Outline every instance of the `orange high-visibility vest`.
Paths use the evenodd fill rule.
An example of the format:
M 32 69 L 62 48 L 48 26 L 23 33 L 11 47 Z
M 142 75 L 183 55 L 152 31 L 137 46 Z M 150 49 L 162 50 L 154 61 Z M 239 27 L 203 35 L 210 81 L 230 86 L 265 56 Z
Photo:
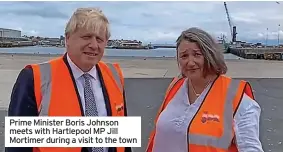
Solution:
M 245 93 L 254 100 L 252 89 L 249 83 L 241 80 L 232 79 L 221 74 L 213 83 L 211 88 L 207 94 L 203 102 L 195 115 L 188 128 L 188 152 L 238 152 L 236 145 L 234 141 L 235 137 L 233 126 L 233 119 L 236 112 L 240 104 L 243 94 Z M 175 77 L 169 86 L 165 95 L 165 98 L 159 111 L 155 121 L 155 125 L 160 114 L 168 104 L 175 95 L 184 82 L 185 78 Z M 146 152 L 152 152 L 154 144 L 155 128 L 151 133 L 150 137 Z M 210 114 L 217 117 L 206 117 Z
M 39 116 L 84 116 L 83 111 L 81 106 L 79 93 L 78 93 L 74 79 L 63 58 L 65 57 L 59 57 L 48 62 L 37 64 L 29 65 L 32 67 L 34 76 L 34 87 L 37 106 L 39 110 Z M 113 116 L 125 116 L 124 99 L 123 93 L 124 91 L 124 81 L 121 70 L 118 64 L 105 63 L 101 61 L 98 64 L 106 89 L 110 103 L 111 111 Z M 33 148 L 33 152 L 81 152 L 82 148 L 80 147 L 41 147 Z M 116 148 L 117 152 L 124 152 L 126 148 L 122 147 Z

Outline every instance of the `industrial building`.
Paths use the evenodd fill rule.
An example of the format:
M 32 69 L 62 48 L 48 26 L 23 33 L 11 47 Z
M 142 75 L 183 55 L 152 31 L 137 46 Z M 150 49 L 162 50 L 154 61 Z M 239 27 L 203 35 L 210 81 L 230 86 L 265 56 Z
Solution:
M 0 37 L 9 38 L 21 38 L 21 31 L 12 29 L 0 28 Z
M 4 28 L 0 28 L 0 48 L 3 47 L 17 47 L 28 46 L 32 46 L 35 44 L 32 41 L 27 38 L 21 36 L 21 31 L 19 30 L 10 29 Z

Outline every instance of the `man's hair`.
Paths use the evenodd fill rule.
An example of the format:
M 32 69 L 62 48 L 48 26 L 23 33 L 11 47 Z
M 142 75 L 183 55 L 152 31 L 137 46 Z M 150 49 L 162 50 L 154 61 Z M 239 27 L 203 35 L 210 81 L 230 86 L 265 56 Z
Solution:
M 109 39 L 111 35 L 110 34 L 109 26 L 109 22 L 107 18 L 99 8 L 78 8 L 73 14 L 69 20 L 66 26 L 65 31 L 65 36 L 71 34 L 80 28 L 85 28 L 86 30 L 90 30 L 96 32 L 94 33 L 98 34 L 100 30 L 104 30 L 106 34 L 106 38 Z

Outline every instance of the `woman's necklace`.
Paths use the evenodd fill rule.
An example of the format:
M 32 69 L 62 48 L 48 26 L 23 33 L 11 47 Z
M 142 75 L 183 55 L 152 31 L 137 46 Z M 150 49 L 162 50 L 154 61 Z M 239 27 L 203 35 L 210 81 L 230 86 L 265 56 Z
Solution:
M 194 94 L 198 97 L 201 95 L 197 93 L 196 93 L 195 89 L 190 79 L 190 81 Z M 209 85 L 210 81 L 211 80 L 209 80 L 205 87 L 203 88 L 205 88 Z

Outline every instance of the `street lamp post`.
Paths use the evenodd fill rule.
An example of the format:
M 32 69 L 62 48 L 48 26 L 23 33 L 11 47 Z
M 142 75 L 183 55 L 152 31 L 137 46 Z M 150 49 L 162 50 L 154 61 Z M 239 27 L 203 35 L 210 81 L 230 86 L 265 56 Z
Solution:
M 280 23 L 278 26 L 278 47 L 280 47 Z M 279 5 L 280 5 L 282 4 L 278 1 L 275 2 Z
M 278 26 L 278 47 L 280 47 L 280 23 Z
M 268 41 L 268 29 L 267 27 L 266 40 L 265 47 L 267 47 L 268 43 L 267 45 Z

